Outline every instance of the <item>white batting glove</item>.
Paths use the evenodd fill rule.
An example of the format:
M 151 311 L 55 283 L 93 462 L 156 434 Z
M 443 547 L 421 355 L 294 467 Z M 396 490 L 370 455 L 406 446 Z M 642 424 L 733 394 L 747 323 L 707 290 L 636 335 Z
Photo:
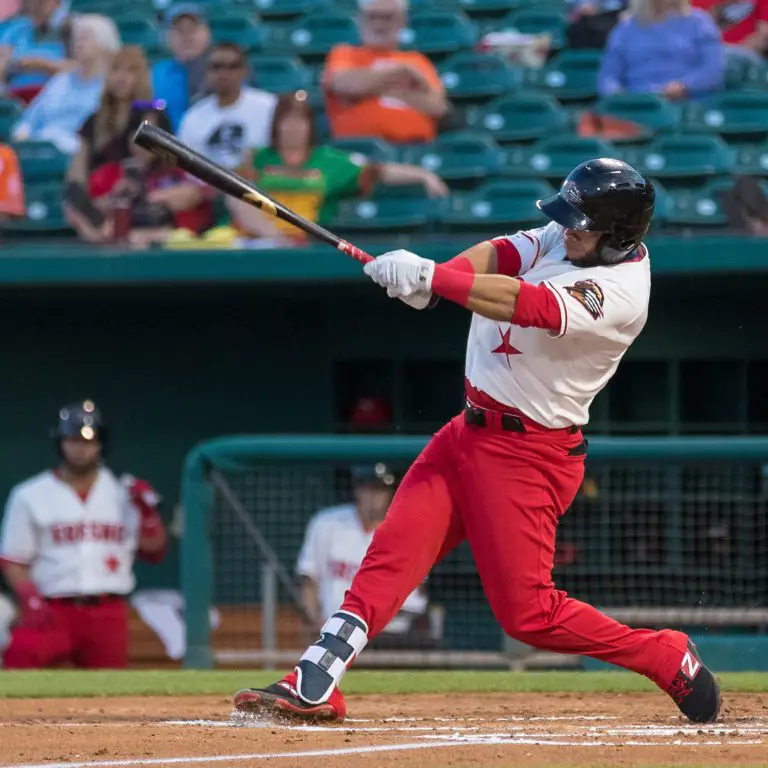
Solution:
M 419 310 L 426 309 L 430 302 L 432 297 L 431 292 L 425 291 L 417 291 L 408 296 L 399 296 L 393 289 L 387 288 L 387 295 L 391 298 L 396 298 L 412 308 Z
M 364 271 L 375 283 L 387 289 L 389 297 L 403 299 L 411 297 L 418 292 L 427 294 L 431 294 L 431 285 L 435 267 L 435 262 L 421 257 L 411 252 L 402 249 L 384 254 L 365 265 Z

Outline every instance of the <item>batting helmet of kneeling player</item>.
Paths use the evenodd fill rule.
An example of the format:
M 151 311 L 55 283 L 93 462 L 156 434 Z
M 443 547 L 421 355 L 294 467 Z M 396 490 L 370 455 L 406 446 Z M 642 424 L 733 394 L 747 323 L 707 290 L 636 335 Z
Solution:
M 537 207 L 548 217 L 565 228 L 565 245 L 569 258 L 575 266 L 586 267 L 618 263 L 629 257 L 641 244 L 650 226 L 655 206 L 655 192 L 652 184 L 637 170 L 623 161 L 607 158 L 600 158 L 581 163 L 569 173 L 557 194 L 537 202 Z

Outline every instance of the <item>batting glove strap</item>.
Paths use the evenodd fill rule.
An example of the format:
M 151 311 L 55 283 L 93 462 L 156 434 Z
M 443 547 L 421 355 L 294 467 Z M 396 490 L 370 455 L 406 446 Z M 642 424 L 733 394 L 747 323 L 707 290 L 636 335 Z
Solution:
M 296 689 L 300 698 L 310 704 L 319 704 L 328 700 L 334 688 L 338 686 L 349 665 L 364 648 L 368 641 L 368 626 L 362 619 L 350 613 L 341 611 L 334 614 L 322 627 L 320 640 L 308 648 L 298 663 Z

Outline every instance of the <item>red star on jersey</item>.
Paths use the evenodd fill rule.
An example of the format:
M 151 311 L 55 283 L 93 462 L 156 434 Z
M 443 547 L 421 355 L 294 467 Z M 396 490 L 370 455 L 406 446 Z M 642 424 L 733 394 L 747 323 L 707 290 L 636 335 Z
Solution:
M 115 573 L 118 569 L 120 565 L 120 561 L 115 555 L 111 555 L 104 560 L 105 564 L 110 573 Z
M 510 359 L 510 355 L 517 355 L 522 353 L 510 343 L 511 326 L 503 334 L 500 325 L 498 328 L 501 339 L 501 344 L 491 351 L 495 354 L 505 354 L 508 367 L 511 367 Z

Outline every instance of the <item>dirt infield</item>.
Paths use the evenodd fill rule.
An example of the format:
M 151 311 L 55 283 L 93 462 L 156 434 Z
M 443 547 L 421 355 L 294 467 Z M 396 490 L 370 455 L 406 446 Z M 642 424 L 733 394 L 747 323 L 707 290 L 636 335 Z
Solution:
M 768 765 L 768 694 L 729 694 L 720 723 L 700 728 L 685 723 L 662 694 L 513 694 L 461 695 L 462 696 L 356 696 L 349 699 L 350 719 L 341 726 L 283 726 L 232 715 L 231 701 L 222 697 L 166 697 L 40 700 L 0 700 L 0 766 L 135 766 L 190 765 L 243 766 L 265 762 L 297 768 L 323 768 L 349 766 L 417 768 L 439 766 L 489 768 L 521 764 L 533 768 L 548 766 L 721 766 Z

